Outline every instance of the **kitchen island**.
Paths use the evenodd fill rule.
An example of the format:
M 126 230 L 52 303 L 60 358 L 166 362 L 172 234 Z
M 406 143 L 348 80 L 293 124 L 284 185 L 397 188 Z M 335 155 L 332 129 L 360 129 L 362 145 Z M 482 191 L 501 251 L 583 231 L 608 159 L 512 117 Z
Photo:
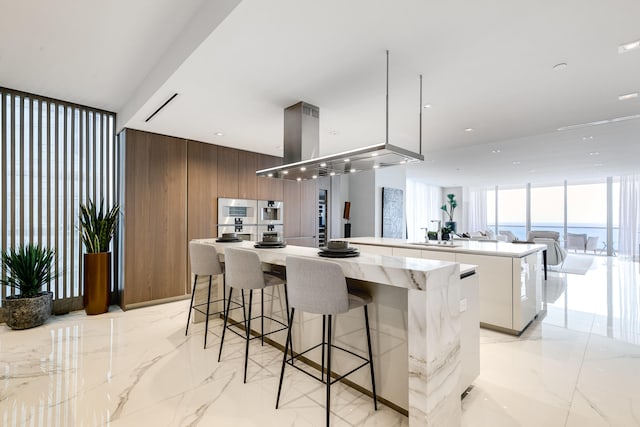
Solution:
M 380 397 L 408 410 L 409 426 L 429 426 L 433 425 L 460 426 L 461 408 L 460 394 L 462 387 L 460 290 L 462 280 L 460 263 L 363 253 L 355 258 L 330 259 L 341 265 L 350 286 L 363 287 L 370 291 L 374 299 L 370 313 L 374 338 L 374 360 Z M 225 247 L 240 247 L 255 251 L 266 268 L 284 267 L 287 254 L 322 259 L 315 248 L 291 246 L 279 249 L 255 249 L 253 242 L 216 243 L 214 239 L 201 239 L 200 242 L 214 245 L 223 261 Z M 365 348 L 360 341 L 363 324 L 360 313 L 351 312 L 338 317 L 336 328 L 336 342 L 358 350 Z M 294 346 L 302 348 L 309 336 L 320 337 L 317 321 L 313 326 L 306 314 L 303 319 L 296 317 Z M 476 278 L 474 266 L 464 266 L 461 271 L 469 278 Z M 354 380 L 358 385 L 369 388 L 365 374 L 361 380 Z M 339 371 L 342 363 L 339 359 L 335 365 Z M 398 360 L 398 354 L 404 354 L 404 361 Z M 479 363 L 479 355 L 476 351 L 474 358 Z M 284 343 L 284 336 L 279 340 Z
M 345 239 L 358 248 L 363 252 L 392 256 L 400 256 L 456 262 L 477 265 L 480 282 L 480 326 L 516 335 L 521 334 L 542 309 L 542 254 L 547 245 L 535 244 L 515 244 L 504 242 L 455 240 L 450 243 L 424 242 L 410 242 L 404 239 L 365 237 Z

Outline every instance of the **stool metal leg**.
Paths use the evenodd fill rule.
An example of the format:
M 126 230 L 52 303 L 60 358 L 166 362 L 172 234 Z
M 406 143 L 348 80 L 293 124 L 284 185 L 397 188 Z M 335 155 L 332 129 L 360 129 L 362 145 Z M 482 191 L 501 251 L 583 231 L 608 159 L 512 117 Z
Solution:
M 284 287 L 285 299 L 286 311 L 287 317 L 287 321 L 288 325 L 292 321 L 292 317 L 290 314 L 289 304 L 288 299 L 288 295 L 287 286 L 285 282 L 283 286 Z M 290 344 L 292 359 L 292 366 L 294 362 L 293 355 L 293 347 L 292 338 Z
M 331 376 L 331 327 L 332 315 L 328 315 L 327 332 L 327 362 L 326 401 L 326 426 L 329 427 L 330 423 L 330 398 Z
M 210 274 L 209 278 L 209 282 L 206 307 L 205 331 L 204 338 L 204 349 L 206 349 L 207 338 L 208 334 L 208 328 L 210 309 L 211 290 L 212 282 L 212 277 Z
M 366 328 L 367 342 L 368 346 L 369 362 L 371 376 L 372 388 L 374 404 L 374 409 L 377 410 L 377 399 L 375 382 L 373 360 L 372 355 L 372 351 L 370 331 L 368 312 L 368 308 L 365 303 L 364 309 Z
M 196 274 L 195 276 L 192 291 L 191 301 L 189 310 L 187 323 L 185 331 L 185 337 L 188 333 L 188 331 L 190 320 L 191 315 L 193 308 L 194 299 L 195 293 L 197 280 L 198 276 Z
M 232 294 L 233 288 L 230 288 L 229 292 L 228 301 L 226 307 L 226 312 L 224 317 L 224 321 L 222 335 L 220 345 L 218 358 L 218 362 L 220 362 L 223 345 L 225 336 L 225 334 L 227 327 L 227 323 L 229 315 L 229 310 Z M 244 306 L 243 309 L 244 311 Z
M 245 326 L 246 326 L 246 336 L 245 355 L 244 372 L 243 383 L 246 383 L 246 377 L 248 362 L 249 347 L 250 339 L 250 327 L 251 317 L 252 305 L 253 289 L 250 289 L 249 297 L 249 301 L 248 316 Z
M 284 372 L 286 364 L 287 356 L 287 351 L 289 347 L 289 342 L 292 341 L 292 335 L 291 331 L 293 322 L 294 308 L 292 308 L 290 315 L 288 314 L 289 320 L 288 325 L 288 329 L 287 338 L 285 344 L 285 349 L 283 357 L 278 389 L 276 404 L 276 409 L 278 409 L 279 403 L 279 399 L 281 394 L 281 390 L 283 381 Z M 293 351 L 291 354 L 293 359 Z
M 324 381 L 324 376 L 325 368 L 324 370 L 325 356 L 325 346 L 326 324 L 326 315 L 322 315 L 322 336 L 321 351 L 322 349 L 321 358 L 321 381 Z
M 261 346 L 264 346 L 264 293 L 265 289 L 263 287 L 261 290 Z M 273 295 L 272 298 L 273 300 Z

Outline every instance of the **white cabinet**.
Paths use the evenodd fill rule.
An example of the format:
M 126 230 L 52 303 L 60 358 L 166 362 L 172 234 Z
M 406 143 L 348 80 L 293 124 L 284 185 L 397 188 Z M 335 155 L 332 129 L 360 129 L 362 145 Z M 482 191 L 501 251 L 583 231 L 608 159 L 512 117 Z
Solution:
M 392 248 L 392 255 L 395 256 L 408 257 L 417 258 L 421 258 L 421 250 L 419 249 L 399 248 L 396 247 Z
M 452 252 L 436 251 L 426 250 L 422 250 L 422 258 L 436 260 L 445 261 L 456 262 L 456 254 Z
M 350 247 L 358 248 L 361 253 L 367 253 L 383 255 L 392 256 L 393 254 L 393 248 L 385 246 L 362 245 L 354 244 L 349 244 Z
M 542 284 L 542 266 L 541 253 L 535 253 L 525 257 L 513 259 L 513 330 L 522 331 L 528 324 L 542 309 L 542 298 L 541 294 Z
M 512 285 L 512 265 L 513 259 L 509 257 L 504 257 L 468 254 L 456 254 L 456 262 L 478 265 L 476 270 L 479 275 L 480 285 L 480 322 L 486 324 L 495 326 L 511 330 L 513 325 L 512 310 L 512 300 L 513 296 Z
M 460 303 L 461 321 L 461 333 L 460 337 L 461 353 L 461 362 L 460 395 L 473 383 L 479 375 L 480 371 L 479 325 L 479 274 L 475 274 L 461 279 Z

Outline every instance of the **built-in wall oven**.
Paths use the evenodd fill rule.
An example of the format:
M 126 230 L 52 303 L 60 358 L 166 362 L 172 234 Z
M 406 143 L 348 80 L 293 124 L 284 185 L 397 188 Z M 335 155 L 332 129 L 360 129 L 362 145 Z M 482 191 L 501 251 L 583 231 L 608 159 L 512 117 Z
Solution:
M 254 241 L 258 240 L 257 223 L 257 200 L 218 198 L 218 236 L 220 237 L 225 233 L 236 233 L 237 237 L 243 240 L 247 240 Z
M 257 200 L 218 198 L 218 225 L 257 225 Z
M 278 240 L 283 240 L 283 213 L 284 213 L 282 201 L 268 200 L 257 200 L 258 212 L 258 236 L 259 240 L 264 240 L 264 236 L 268 235 L 272 237 L 276 236 Z

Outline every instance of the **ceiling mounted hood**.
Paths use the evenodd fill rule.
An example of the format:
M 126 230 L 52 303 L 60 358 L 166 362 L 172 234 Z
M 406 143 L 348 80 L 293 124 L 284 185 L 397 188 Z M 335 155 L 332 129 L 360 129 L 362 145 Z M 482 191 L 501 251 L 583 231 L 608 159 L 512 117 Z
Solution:
M 347 174 L 424 160 L 421 141 L 422 127 L 422 78 L 420 74 L 420 102 L 419 106 L 420 124 L 419 138 L 420 154 L 389 144 L 388 117 L 388 104 L 389 56 L 387 50 L 387 85 L 386 108 L 386 142 L 321 157 L 317 157 L 319 144 L 319 126 L 320 112 L 318 107 L 304 102 L 300 102 L 285 109 L 284 120 L 284 165 L 256 171 L 257 176 L 296 180 L 316 179 L 320 177 Z

